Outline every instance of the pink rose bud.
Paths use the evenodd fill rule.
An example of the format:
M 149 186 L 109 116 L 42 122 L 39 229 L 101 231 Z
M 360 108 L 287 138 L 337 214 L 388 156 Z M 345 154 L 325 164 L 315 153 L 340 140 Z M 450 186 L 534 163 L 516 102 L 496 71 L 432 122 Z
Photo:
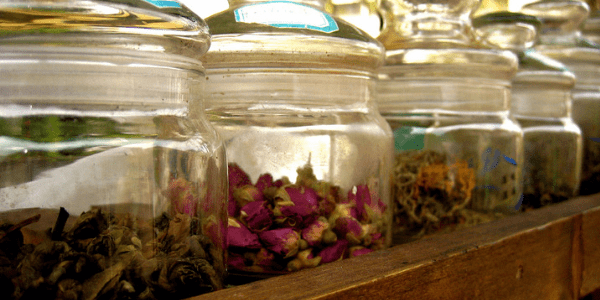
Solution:
M 350 243 L 355 244 L 360 244 L 362 240 L 363 236 L 363 229 L 360 223 L 355 219 L 351 217 L 341 217 L 336 220 L 334 230 L 340 237 L 345 237 Z
M 348 241 L 342 239 L 337 241 L 336 243 L 323 249 L 318 255 L 322 258 L 321 263 L 327 263 L 339 260 L 343 258 L 344 254 L 348 247 Z
M 358 246 L 354 247 L 351 247 L 349 251 L 350 255 L 348 256 L 353 257 L 354 257 L 366 254 L 373 252 L 373 250 L 364 247 Z
M 302 230 L 302 238 L 307 242 L 310 247 L 316 246 L 320 244 L 323 236 L 323 232 L 329 228 L 329 223 L 324 217 L 320 217 L 307 227 Z
M 229 220 L 229 224 L 227 232 L 228 239 L 228 243 L 229 247 L 235 247 L 253 249 L 258 249 L 262 247 L 257 235 L 253 233 L 245 226 L 239 222 L 234 219 L 230 217 Z
M 230 198 L 228 202 L 228 215 L 232 217 L 236 217 L 239 215 L 240 209 L 235 200 L 233 200 L 233 197 L 230 193 Z
M 370 248 L 374 250 L 377 250 L 385 248 L 385 237 L 381 234 L 383 233 L 373 233 L 375 234 L 371 234 L 371 243 Z
M 287 218 L 288 225 L 292 227 L 300 228 L 304 228 L 308 224 L 309 224 L 317 217 L 313 214 L 311 214 L 311 210 L 305 206 L 291 205 L 293 206 L 283 206 L 279 208 L 279 210 L 283 216 Z
M 262 192 L 267 188 L 274 186 L 273 178 L 271 174 L 265 173 L 267 174 L 263 174 L 259 177 L 255 186 L 258 190 Z
M 313 189 L 306 187 L 287 187 L 285 189 L 289 196 L 291 201 L 297 206 L 303 206 L 308 207 L 311 211 L 315 212 L 318 207 L 318 197 L 316 193 Z
M 314 257 L 312 253 L 312 249 L 308 249 L 301 251 L 297 254 L 296 258 L 287 263 L 287 270 L 291 272 L 300 270 L 306 268 L 310 268 L 318 266 L 323 258 L 319 257 L 320 256 Z
M 286 258 L 290 257 L 296 254 L 298 250 L 299 246 L 299 241 L 300 237 L 298 233 L 294 231 L 290 228 L 280 228 L 272 230 L 265 231 L 259 232 L 259 237 L 267 249 Z
M 171 181 L 168 187 L 166 195 L 170 202 L 175 214 L 176 213 L 186 214 L 190 216 L 195 216 L 197 213 L 196 209 L 199 202 L 199 199 L 195 192 L 194 185 L 190 182 L 182 178 L 178 178 Z
M 236 164 L 232 163 L 228 165 L 229 185 L 229 186 L 233 188 L 237 188 L 246 185 L 251 185 L 250 177 Z
M 348 217 L 355 218 L 356 220 L 357 212 L 354 203 L 347 203 L 345 204 L 337 204 L 334 210 L 329 217 L 328 221 L 329 219 L 330 226 L 335 227 L 335 222 L 338 218 L 343 217 Z
M 233 196 L 234 199 L 240 207 L 242 207 L 251 202 L 258 201 L 263 201 L 263 194 L 255 187 L 250 185 L 247 185 L 234 189 Z
M 229 253 L 228 256 L 227 263 L 229 266 L 229 267 L 240 270 L 244 270 L 246 267 L 246 263 L 245 265 L 244 259 L 241 255 L 232 253 Z
M 319 203 L 318 212 L 320 215 L 327 216 L 331 215 L 335 209 L 337 204 L 336 203 L 333 197 L 329 196 L 326 198 L 322 199 Z
M 369 187 L 365 185 L 359 185 L 347 193 L 349 198 L 353 197 L 355 199 L 358 215 L 357 219 L 363 222 L 371 222 L 381 218 L 386 209 L 386 205 L 381 201 L 376 192 L 370 192 Z
M 275 256 L 273 253 L 264 248 L 261 248 L 257 254 L 255 260 L 254 264 L 259 266 L 266 267 L 270 267 L 274 266 Z
M 266 206 L 266 201 L 255 201 L 247 204 L 241 209 L 241 219 L 245 222 L 249 229 L 255 232 L 264 230 L 269 228 L 272 224 L 272 212 Z

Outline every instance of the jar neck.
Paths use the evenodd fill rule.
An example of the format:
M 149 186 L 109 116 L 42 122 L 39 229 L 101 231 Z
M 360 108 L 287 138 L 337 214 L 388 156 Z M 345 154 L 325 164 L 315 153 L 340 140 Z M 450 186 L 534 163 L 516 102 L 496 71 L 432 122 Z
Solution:
M 326 4 L 327 0 L 286 0 L 286 1 L 304 4 L 323 10 L 325 9 Z M 230 7 L 239 7 L 245 5 L 259 3 L 263 2 L 267 2 L 270 0 L 228 0 Z
M 495 113 L 508 112 L 510 100 L 510 85 L 508 81 L 481 78 L 457 78 L 448 77 L 435 79 L 427 78 L 394 79 L 380 78 L 377 83 L 377 104 L 382 114 L 416 111 L 444 111 L 462 113 Z
M 344 74 L 338 70 L 329 70 L 319 73 L 311 70 L 261 69 L 246 70 L 240 69 L 208 69 L 207 74 L 205 105 L 208 112 L 232 112 L 241 111 L 245 114 L 252 114 L 298 112 L 328 112 L 338 110 L 348 111 L 349 110 L 367 112 L 370 108 L 373 90 L 372 86 L 373 80 L 369 73 Z
M 516 116 L 532 117 L 537 118 L 567 118 L 571 117 L 571 90 L 567 89 L 551 84 L 534 84 L 530 83 L 526 84 L 517 83 L 513 83 L 511 106 L 511 113 Z

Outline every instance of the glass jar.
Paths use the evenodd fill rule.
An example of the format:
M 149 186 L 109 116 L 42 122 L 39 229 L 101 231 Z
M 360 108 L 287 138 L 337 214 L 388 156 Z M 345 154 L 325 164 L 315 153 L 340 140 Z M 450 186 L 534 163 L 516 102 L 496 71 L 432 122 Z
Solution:
M 181 299 L 222 288 L 225 265 L 227 174 L 224 145 L 202 111 L 201 97 L 205 78 L 199 57 L 207 51 L 210 37 L 205 22 L 175 1 L 111 1 L 11 1 L 0 4 L 1 33 L 0 41 L 0 294 L 2 299 Z
M 511 50 L 519 55 L 519 69 L 512 82 L 511 112 L 524 130 L 524 162 L 523 166 L 524 194 L 521 210 L 527 210 L 562 201 L 578 195 L 580 180 L 583 149 L 581 131 L 571 118 L 571 90 L 575 84 L 575 75 L 559 62 L 540 55 L 531 48 L 537 38 L 536 32 L 541 24 L 536 18 L 518 13 L 496 13 L 483 16 L 473 20 L 476 31 L 485 43 L 492 47 Z
M 585 20 L 581 29 L 581 33 L 585 39 L 589 40 L 596 44 L 600 44 L 600 2 L 593 0 L 584 1 L 588 4 L 590 11 L 589 16 Z
M 381 19 L 377 9 L 379 0 L 330 0 L 330 10 L 333 15 L 341 19 L 346 21 L 364 31 L 373 37 L 378 37 L 381 25 Z
M 323 12 L 324 1 L 230 1 L 230 9 L 206 19 L 213 35 L 211 49 L 203 59 L 207 70 L 207 114 L 225 142 L 229 166 L 230 185 L 229 266 L 233 272 L 256 274 L 282 274 L 370 252 L 390 245 L 389 216 L 390 177 L 392 157 L 392 138 L 390 129 L 371 101 L 372 85 L 375 71 L 382 62 L 383 48 L 377 41 L 354 27 Z
M 396 154 L 394 166 L 395 239 L 407 241 L 423 235 L 495 219 L 502 213 L 514 213 L 522 192 L 521 172 L 523 131 L 509 115 L 510 95 L 510 81 L 517 69 L 517 57 L 509 51 L 481 49 L 473 38 L 469 15 L 478 1 L 465 0 L 449 3 L 445 1 L 410 1 L 388 0 L 381 2 L 386 21 L 380 38 L 387 50 L 385 64 L 381 70 L 378 85 L 378 103 L 380 112 L 390 124 L 394 133 Z
M 576 1 L 553 1 L 536 2 L 523 6 L 522 12 L 539 18 L 542 22 L 542 28 L 540 34 L 540 42 L 535 48 L 540 54 L 557 60 L 566 65 L 568 69 L 576 75 L 575 87 L 572 92 L 572 117 L 576 124 L 581 128 L 583 137 L 583 157 L 580 194 L 586 195 L 600 192 L 600 136 L 600 122 L 598 122 L 598 113 L 600 109 L 600 46 L 581 37 L 580 26 L 588 16 L 589 8 L 584 2 Z

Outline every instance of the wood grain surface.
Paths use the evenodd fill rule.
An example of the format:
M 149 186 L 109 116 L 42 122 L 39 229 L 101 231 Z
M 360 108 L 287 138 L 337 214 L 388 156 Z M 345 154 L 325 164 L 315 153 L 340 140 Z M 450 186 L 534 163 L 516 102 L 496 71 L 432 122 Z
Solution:
M 522 213 L 489 223 L 446 234 L 440 234 L 359 257 L 333 263 L 283 276 L 258 281 L 192 298 L 192 300 L 217 299 L 412 299 L 578 299 L 600 288 L 600 194 L 576 199 L 530 212 Z

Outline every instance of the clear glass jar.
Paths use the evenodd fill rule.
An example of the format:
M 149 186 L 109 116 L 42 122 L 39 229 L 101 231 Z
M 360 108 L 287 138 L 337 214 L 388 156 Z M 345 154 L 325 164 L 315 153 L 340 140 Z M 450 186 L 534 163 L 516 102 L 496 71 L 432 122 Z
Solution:
M 381 28 L 381 18 L 377 9 L 379 0 L 330 0 L 329 11 L 335 16 L 346 21 L 364 31 L 373 37 L 377 37 Z
M 540 55 L 532 47 L 537 38 L 536 32 L 541 24 L 537 18 L 517 13 L 505 13 L 487 14 L 474 20 L 476 31 L 485 43 L 492 47 L 514 51 L 519 57 L 519 69 L 512 82 L 511 113 L 520 124 L 524 132 L 524 142 L 523 186 L 524 194 L 521 211 L 532 209 L 566 200 L 578 195 L 580 180 L 583 148 L 581 130 L 571 119 L 571 90 L 575 84 L 575 75 L 559 62 Z
M 584 2 L 576 1 L 545 1 L 535 2 L 524 6 L 521 12 L 541 18 L 542 28 L 540 34 L 540 42 L 535 48 L 538 53 L 561 62 L 576 75 L 575 87 L 572 92 L 572 118 L 582 131 L 584 145 L 580 193 L 584 195 L 600 192 L 600 143 L 596 139 L 600 137 L 600 123 L 597 116 L 600 109 L 600 47 L 592 42 L 582 38 L 579 28 L 589 14 L 589 7 Z
M 175 1 L 11 1 L 0 4 L 2 34 L 0 38 L 0 222 L 0 294 L 2 299 L 180 299 L 222 288 L 225 269 L 227 174 L 224 145 L 202 111 L 201 98 L 205 77 L 199 57 L 207 51 L 210 37 L 205 22 Z
M 392 138 L 390 128 L 377 111 L 371 99 L 374 74 L 382 62 L 383 48 L 377 41 L 349 24 L 323 13 L 324 1 L 230 1 L 230 9 L 206 19 L 213 35 L 211 49 L 203 59 L 207 70 L 207 114 L 225 142 L 229 166 L 230 185 L 229 266 L 233 272 L 267 273 L 280 274 L 370 252 L 389 246 L 389 205 L 392 152 Z
M 496 212 L 513 213 L 522 193 L 521 173 L 523 131 L 509 115 L 510 95 L 510 81 L 517 68 L 517 57 L 509 51 L 481 49 L 473 38 L 469 14 L 478 1 L 431 2 L 388 0 L 381 3 L 387 22 L 379 38 L 386 47 L 386 60 L 378 82 L 378 103 L 380 112 L 390 124 L 394 133 L 396 153 L 393 190 L 395 207 L 394 239 L 410 240 L 421 235 L 478 223 L 498 217 Z

